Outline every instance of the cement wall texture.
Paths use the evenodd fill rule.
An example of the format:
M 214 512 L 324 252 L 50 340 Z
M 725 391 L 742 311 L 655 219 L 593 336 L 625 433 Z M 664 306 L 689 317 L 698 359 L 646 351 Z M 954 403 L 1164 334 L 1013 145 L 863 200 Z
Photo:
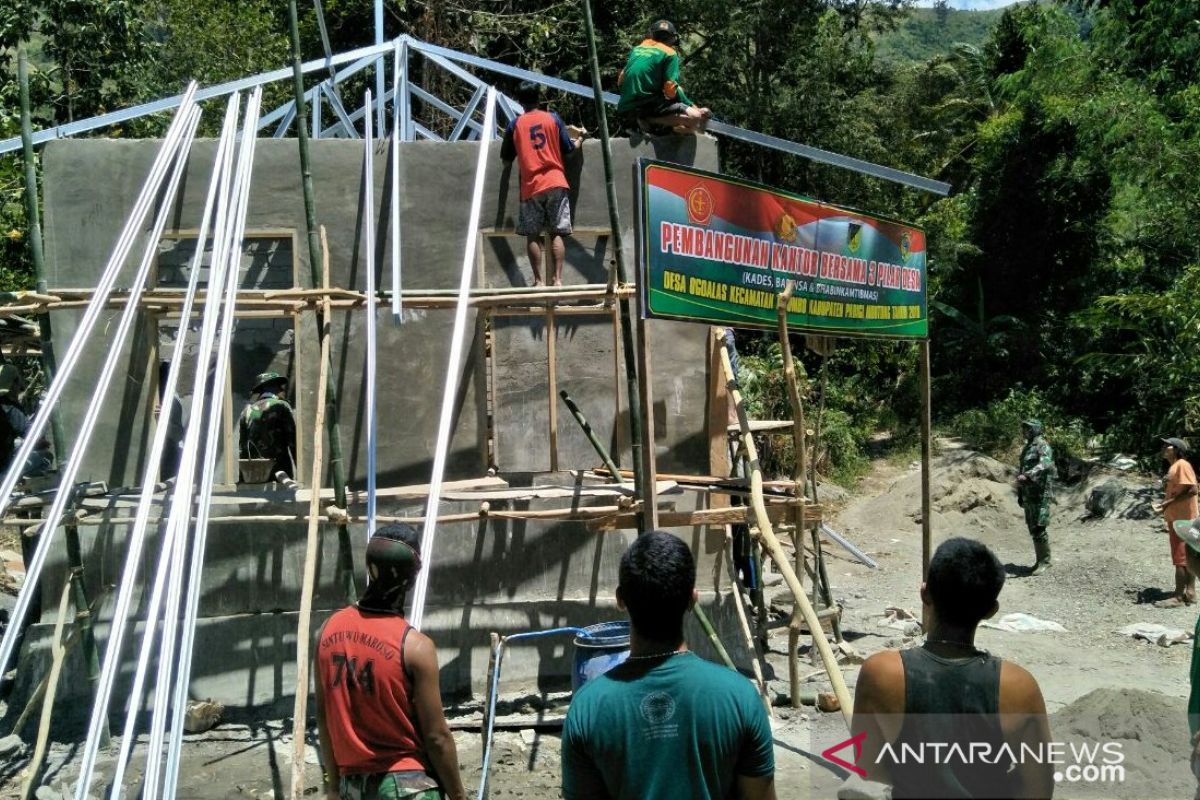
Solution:
M 556 458 L 550 459 L 548 337 L 553 337 L 558 388 L 570 392 L 601 437 L 628 464 L 628 403 L 612 314 L 556 315 L 552 328 L 544 312 L 492 317 L 471 311 L 446 479 L 480 478 L 491 465 L 513 486 L 572 485 L 570 471 L 600 463 L 564 406 L 559 405 Z M 611 600 L 619 557 L 633 532 L 593 532 L 578 523 L 495 520 L 438 525 L 425 627 L 441 648 L 444 691 L 483 691 L 490 631 L 508 633 L 560 625 L 584 625 L 620 617 Z M 212 526 L 205 563 L 192 693 L 236 708 L 289 707 L 294 689 L 295 627 L 306 531 L 302 523 Z M 160 144 L 155 141 L 67 140 L 49 143 L 44 154 L 47 275 L 51 289 L 93 287 Z M 61 404 L 66 431 L 75 432 L 88 405 L 103 400 L 101 423 L 83 459 L 79 480 L 104 480 L 114 487 L 138 485 L 149 444 L 161 362 L 194 352 L 194 342 L 179 348 L 179 322 L 142 315 L 135 338 L 122 349 L 119 378 L 102 399 L 93 390 L 120 311 L 108 310 L 91 336 Z M 378 486 L 422 484 L 429 481 L 454 311 L 407 309 L 399 326 L 383 307 L 378 312 Z M 478 144 L 417 142 L 400 145 L 402 280 L 405 289 L 456 289 L 463 255 Z M 257 145 L 240 282 L 247 289 L 311 284 L 296 141 L 263 139 Z M 706 326 L 652 320 L 654 423 L 659 471 L 708 473 Z M 242 319 L 235 328 L 230 382 L 235 420 L 256 373 L 270 368 L 291 375 L 298 422 L 298 478 L 309 477 L 319 352 L 313 314 L 275 320 Z M 317 219 L 327 229 L 333 286 L 364 289 L 362 141 L 324 140 L 311 142 Z M 493 142 L 487 174 L 474 286 L 521 286 L 532 282 L 523 240 L 513 234 L 519 195 L 516 166 L 502 163 Z M 568 159 L 576 234 L 568 240 L 565 284 L 604 282 L 612 254 L 599 143 L 590 141 Z M 361 310 L 333 314 L 333 361 L 347 479 L 353 488 L 365 488 L 366 438 L 363 398 L 365 319 Z M 196 143 L 154 272 L 158 286 L 184 285 L 216 142 Z M 633 273 L 632 169 L 637 157 L 652 157 L 717 170 L 716 142 L 706 137 L 669 137 L 635 143 L 613 140 L 622 245 Z M 563 638 L 513 648 L 505 663 L 505 688 L 563 686 L 570 673 L 571 645 Z M 68 562 L 59 534 L 42 588 L 44 616 L 26 639 L 18 685 L 31 690 L 48 660 L 46 646 Z M 128 525 L 80 527 L 87 584 L 93 595 L 119 576 Z M 374 145 L 378 286 L 390 290 L 390 147 L 383 141 Z M 706 600 L 734 656 L 748 664 L 729 597 L 717 602 L 709 576 L 718 573 L 699 529 L 675 531 L 694 545 Z M 327 526 L 322 535 L 315 604 L 318 620 L 342 605 L 336 529 Z M 80 699 L 89 692 L 77 650 L 59 697 Z M 53 322 L 60 353 L 77 330 L 80 312 L 55 312 Z M 420 502 L 381 498 L 378 513 L 420 516 Z M 366 530 L 355 524 L 349 537 L 360 584 Z M 568 500 L 493 502 L 493 508 L 562 508 Z M 190 415 L 190 371 L 177 401 L 183 425 Z M 678 509 L 695 508 L 700 495 L 679 493 L 665 500 Z M 138 580 L 152 574 L 159 550 L 153 537 Z M 476 512 L 478 502 L 442 502 L 441 513 Z M 104 644 L 112 597 L 99 613 L 98 639 Z M 135 614 L 142 620 L 150 589 L 139 584 Z M 130 284 L 137 260 L 131 257 L 117 285 Z M 237 469 L 217 464 L 218 484 Z

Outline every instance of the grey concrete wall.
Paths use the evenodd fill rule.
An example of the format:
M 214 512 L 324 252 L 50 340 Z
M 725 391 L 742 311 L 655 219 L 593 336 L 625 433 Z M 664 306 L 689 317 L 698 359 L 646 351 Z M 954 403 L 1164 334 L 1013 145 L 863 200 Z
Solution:
M 593 533 L 578 524 L 493 521 L 485 525 L 440 525 L 425 626 L 440 643 L 447 691 L 480 690 L 487 665 L 488 634 L 619 618 L 612 603 L 617 561 L 631 533 Z M 214 526 L 206 556 L 194 691 L 236 707 L 289 703 L 305 525 Z M 51 288 L 93 286 L 157 147 L 157 142 L 88 140 L 51 142 L 45 153 L 46 244 Z M 408 310 L 399 326 L 386 308 L 379 311 L 379 486 L 424 483 L 431 468 L 453 310 Z M 403 288 L 454 288 L 458 283 L 478 144 L 423 142 L 401 145 Z M 536 315 L 492 319 L 496 465 L 514 485 L 564 482 L 571 476 L 545 474 L 549 394 L 545 323 Z M 654 425 L 661 471 L 707 472 L 705 326 L 653 321 Z M 246 231 L 266 238 L 243 258 L 243 287 L 310 285 L 295 141 L 263 139 L 258 144 Z M 559 317 L 555 335 L 558 386 L 570 392 L 613 451 L 628 456 L 628 405 L 610 317 Z M 83 462 L 81 478 L 136 485 L 153 423 L 146 412 L 154 393 L 153 323 L 143 318 L 136 341 L 122 349 L 120 379 L 104 398 L 102 424 Z M 240 405 L 254 374 L 268 366 L 293 373 L 300 429 L 300 477 L 307 477 L 319 355 L 311 313 L 295 321 L 239 323 L 234 342 L 233 392 Z M 318 219 L 327 228 L 334 286 L 365 287 L 361 199 L 362 142 L 314 141 L 313 172 Z M 530 277 L 522 240 L 510 234 L 518 208 L 517 174 L 492 149 L 481 226 L 496 230 L 482 239 L 474 285 L 525 285 Z M 583 230 L 568 242 L 567 284 L 604 281 L 612 245 L 607 234 L 585 231 L 608 226 L 599 146 L 592 141 L 569 160 L 575 225 Z M 481 476 L 488 465 L 485 320 L 472 312 L 446 477 Z M 364 317 L 360 312 L 335 314 L 333 352 L 348 479 L 355 487 L 365 486 L 366 436 L 362 406 Z M 623 244 L 632 270 L 632 165 L 637 157 L 654 157 L 717 169 L 716 145 L 710 139 L 671 138 L 637 144 L 614 141 Z M 556 641 L 515 648 L 505 669 L 511 685 L 561 685 L 569 673 L 570 647 Z M 100 363 L 111 346 L 115 310 L 92 335 L 64 402 L 67 431 L 74 431 L 92 398 Z M 81 528 L 88 583 L 93 592 L 116 579 L 124 555 L 124 527 Z M 216 143 L 198 142 L 169 227 L 182 234 L 196 228 Z M 376 153 L 378 286 L 391 289 L 388 148 L 380 143 Z M 558 407 L 559 470 L 594 466 L 598 460 L 564 407 Z M 336 534 L 326 532 L 321 547 L 316 608 L 323 614 L 343 604 L 338 585 Z M 22 683 L 39 673 L 50 617 L 47 612 L 23 658 Z M 165 247 L 158 276 L 164 285 L 186 281 L 185 258 Z M 58 545 L 43 596 L 56 599 L 66 572 L 66 555 Z M 77 328 L 78 312 L 53 315 L 61 353 Z M 698 532 L 681 531 L 699 555 L 701 577 L 715 570 Z M 380 502 L 380 514 L 420 514 L 420 504 Z M 353 558 L 359 570 L 365 530 L 351 528 Z M 160 355 L 177 352 L 177 331 L 166 330 Z M 443 513 L 475 510 L 477 504 L 443 503 Z M 669 501 L 680 508 L 695 507 L 696 495 L 681 495 Z M 153 539 L 142 572 L 152 569 L 158 547 Z M 65 696 L 85 694 L 85 681 L 76 680 Z M 731 610 L 717 608 L 717 620 L 733 622 Z M 726 635 L 727 645 L 744 656 L 736 636 Z M 149 591 L 140 587 L 139 619 Z M 128 286 L 132 264 L 117 283 Z M 538 500 L 535 509 L 562 505 Z

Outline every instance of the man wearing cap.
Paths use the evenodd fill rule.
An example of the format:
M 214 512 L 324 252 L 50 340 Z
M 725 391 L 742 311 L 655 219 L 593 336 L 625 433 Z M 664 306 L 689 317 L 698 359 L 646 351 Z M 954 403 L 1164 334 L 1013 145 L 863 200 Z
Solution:
M 621 95 L 617 108 L 618 114 L 634 120 L 645 133 L 672 132 L 680 134 L 694 134 L 701 130 L 712 115 L 708 108 L 697 107 L 688 97 L 679 83 L 680 59 L 674 46 L 679 42 L 675 27 L 669 20 L 659 20 L 651 25 L 646 39 L 632 49 L 618 78 L 618 84 Z
M 1018 502 L 1024 511 L 1025 520 L 1034 545 L 1036 561 L 1030 574 L 1039 576 L 1051 566 L 1051 550 L 1047 532 L 1050 516 L 1050 482 L 1056 473 L 1052 449 L 1044 437 L 1042 423 L 1036 419 L 1028 419 L 1022 422 L 1022 431 L 1025 443 L 1019 458 L 1019 473 L 1017 477 Z
M 258 375 L 252 391 L 252 400 L 241 413 L 239 428 L 239 457 L 245 459 L 273 459 L 272 475 L 282 471 L 289 478 L 294 477 L 294 458 L 296 435 L 296 428 L 293 410 L 285 398 L 288 385 L 287 379 L 275 372 L 266 372 Z
M 1165 482 L 1164 500 L 1156 508 L 1164 517 L 1169 537 L 1172 563 L 1175 569 L 1175 590 L 1171 598 L 1155 604 L 1164 608 L 1175 608 L 1196 603 L 1195 577 L 1188 569 L 1185 544 L 1175 531 L 1176 521 L 1189 521 L 1197 517 L 1197 482 L 1194 469 L 1186 459 L 1187 445 L 1182 439 L 1172 437 L 1162 439 L 1162 457 L 1170 464 Z
M 459 772 L 455 742 L 445 719 L 440 692 L 437 650 L 429 637 L 411 627 L 405 617 L 406 593 L 420 571 L 419 534 L 408 524 L 391 524 L 378 529 L 368 543 L 366 560 L 370 581 L 357 603 L 331 615 L 318 635 L 315 658 L 317 723 L 327 800 L 464 800 L 466 795 Z

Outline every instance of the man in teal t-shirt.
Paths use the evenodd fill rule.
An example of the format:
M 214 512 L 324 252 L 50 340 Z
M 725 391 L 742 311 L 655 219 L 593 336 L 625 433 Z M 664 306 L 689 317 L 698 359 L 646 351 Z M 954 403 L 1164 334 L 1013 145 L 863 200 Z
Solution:
M 672 534 L 656 531 L 640 536 L 621 557 L 617 604 L 629 614 L 632 626 L 630 659 L 582 687 L 570 705 L 562 737 L 563 796 L 568 800 L 673 800 L 680 797 L 692 800 L 775 800 L 773 738 L 765 709 L 750 682 L 739 673 L 704 660 L 687 649 L 683 636 L 683 617 L 696 601 L 695 564 L 688 546 Z

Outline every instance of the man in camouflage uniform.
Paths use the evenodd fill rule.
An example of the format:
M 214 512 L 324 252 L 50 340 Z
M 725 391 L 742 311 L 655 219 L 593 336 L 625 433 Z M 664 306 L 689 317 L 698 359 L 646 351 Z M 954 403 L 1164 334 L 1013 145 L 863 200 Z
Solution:
M 294 459 L 296 431 L 293 409 L 285 398 L 287 390 L 287 379 L 274 371 L 259 374 L 252 390 L 252 402 L 246 406 L 240 417 L 239 457 L 245 459 L 273 458 L 272 475 L 282 471 L 290 478 L 294 478 Z
M 1018 491 L 1018 502 L 1024 511 L 1026 523 L 1034 544 L 1036 560 L 1031 575 L 1040 575 L 1051 566 L 1051 551 L 1047 531 L 1050 515 L 1050 482 L 1056 473 L 1052 449 L 1044 437 L 1042 423 L 1034 418 L 1022 421 L 1022 432 L 1026 441 L 1019 458 Z

